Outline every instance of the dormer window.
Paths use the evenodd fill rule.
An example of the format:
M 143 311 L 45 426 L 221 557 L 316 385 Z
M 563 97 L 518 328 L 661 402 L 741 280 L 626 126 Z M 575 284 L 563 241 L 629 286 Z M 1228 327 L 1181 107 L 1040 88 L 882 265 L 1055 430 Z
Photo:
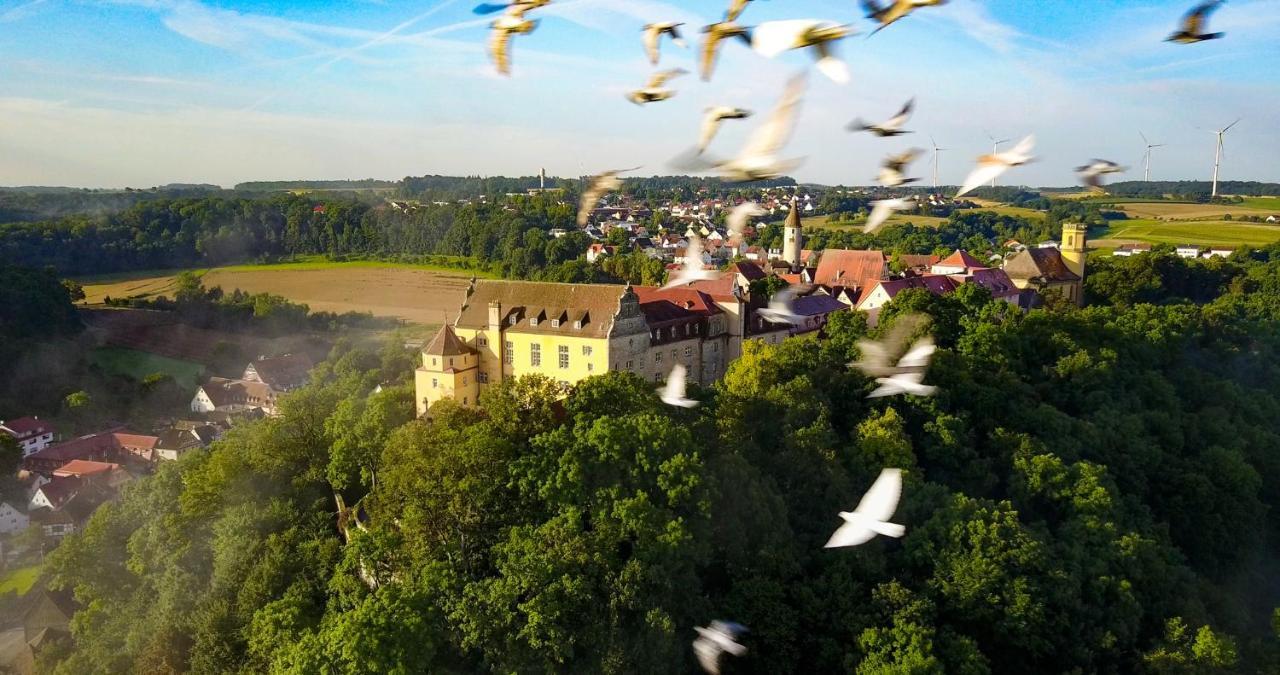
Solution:
M 538 324 L 538 316 L 534 316 L 530 318 L 530 322 L 529 322 L 531 326 L 537 326 Z
M 516 314 L 512 314 L 509 319 L 510 326 L 511 325 L 516 325 L 518 321 L 518 317 Z
M 551 326 L 554 328 L 559 328 L 560 326 L 560 319 L 556 318 L 558 319 L 552 319 L 551 322 Z
M 583 324 L 581 319 L 578 319 L 574 321 L 573 328 L 576 330 L 581 330 Z

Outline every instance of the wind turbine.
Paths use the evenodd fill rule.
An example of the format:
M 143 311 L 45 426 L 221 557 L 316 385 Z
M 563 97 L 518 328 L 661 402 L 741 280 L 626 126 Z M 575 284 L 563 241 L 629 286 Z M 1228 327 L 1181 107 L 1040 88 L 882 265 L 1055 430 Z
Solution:
M 1217 134 L 1217 139 L 1213 178 L 1212 197 L 1218 197 L 1218 181 L 1220 161 L 1223 151 L 1223 136 L 1227 131 L 1238 123 L 1242 119 L 1238 119 L 1231 124 L 1220 130 L 1211 132 Z
M 1149 182 L 1149 175 L 1151 152 L 1153 148 L 1162 147 L 1166 144 L 1151 144 L 1141 131 L 1140 135 L 1146 144 L 1146 148 L 1144 156 L 1144 182 Z
M 998 146 L 1005 143 L 1010 142 L 1011 139 L 996 140 L 994 136 L 990 135 L 989 132 L 987 134 L 989 139 L 993 141 L 993 148 L 992 155 L 998 154 Z M 994 188 L 996 185 L 995 179 L 993 176 L 990 186 Z
M 948 149 L 938 147 L 934 139 L 930 134 L 930 139 L 933 151 L 933 186 L 936 193 L 938 186 L 938 152 L 945 151 Z

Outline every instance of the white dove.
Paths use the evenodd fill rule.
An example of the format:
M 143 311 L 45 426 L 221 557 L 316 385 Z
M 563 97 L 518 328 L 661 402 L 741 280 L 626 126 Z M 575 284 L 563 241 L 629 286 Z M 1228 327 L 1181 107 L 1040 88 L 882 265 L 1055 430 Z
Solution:
M 670 22 L 646 24 L 643 28 L 643 41 L 646 53 L 652 65 L 657 65 L 659 58 L 659 45 L 662 35 L 667 34 L 671 36 L 674 44 L 682 48 L 687 46 L 678 29 L 684 23 Z
M 735 207 L 726 218 L 726 224 L 729 231 L 729 242 L 736 245 L 742 240 L 747 223 L 751 217 L 764 215 L 766 212 L 757 202 L 747 201 Z
M 761 318 L 772 323 L 784 323 L 794 325 L 802 323 L 805 318 L 794 313 L 792 306 L 792 302 L 796 295 L 796 291 L 790 287 L 785 287 L 775 293 L 768 307 L 756 311 Z
M 698 405 L 698 401 L 686 398 L 686 368 L 681 364 L 677 363 L 670 372 L 665 386 L 661 389 L 660 398 L 664 404 L 686 408 L 691 408 Z
M 1035 140 L 1032 134 L 1023 139 L 1012 149 L 1005 152 L 980 156 L 976 167 L 965 180 L 964 184 L 953 198 L 958 198 L 984 184 L 997 178 L 1011 168 L 1025 164 L 1034 160 L 1030 153 L 1034 149 Z
M 719 271 L 704 269 L 702 258 L 702 247 L 699 236 L 691 236 L 685 252 L 684 262 L 680 270 L 662 288 L 667 289 L 703 280 L 714 280 L 719 278 Z
M 694 152 L 676 160 L 672 163 L 683 169 L 695 171 L 716 170 L 725 181 L 737 182 L 772 179 L 798 167 L 803 160 L 780 160 L 776 155 L 789 139 L 793 131 L 805 85 L 804 75 L 797 75 L 789 80 L 780 100 L 765 122 L 755 130 L 737 156 L 727 160 L 715 160 L 702 158 L 695 147 Z
M 898 538 L 905 534 L 905 527 L 888 521 L 897 508 L 902 492 L 901 469 L 883 469 L 873 485 L 865 494 L 853 512 L 840 512 L 839 516 L 845 521 L 831 536 L 824 548 L 856 546 L 868 542 L 878 534 Z
M 911 98 L 895 116 L 887 121 L 877 124 L 871 124 L 864 122 L 860 119 L 856 119 L 846 127 L 851 131 L 868 131 L 879 137 L 891 137 L 913 132 L 902 130 L 902 126 L 908 121 L 912 113 L 914 105 L 914 98 Z
M 897 371 L 885 377 L 879 377 L 875 380 L 880 386 L 869 394 L 868 399 L 903 394 L 922 396 L 929 396 L 936 392 L 936 387 L 923 384 L 924 376 L 929 364 L 930 359 L 936 348 L 931 337 L 925 337 L 917 341 L 913 346 L 897 363 Z
M 637 167 L 627 169 L 606 171 L 592 178 L 589 184 L 582 194 L 576 222 L 579 227 L 585 226 L 589 220 L 591 211 L 598 205 L 599 201 L 606 193 L 619 189 L 623 183 L 617 174 L 635 170 Z
M 874 234 L 894 212 L 915 209 L 916 205 L 916 197 L 908 197 L 871 201 L 873 208 L 863 229 L 864 234 Z
M 727 119 L 742 119 L 751 116 L 751 111 L 739 108 L 724 106 L 715 106 L 707 109 L 703 117 L 698 145 L 699 151 L 705 151 L 718 131 L 721 121 Z
M 747 652 L 747 648 L 736 641 L 737 637 L 747 630 L 738 623 L 717 621 L 712 622 L 708 628 L 694 627 L 699 636 L 693 641 L 693 649 L 701 667 L 708 673 L 716 675 L 720 672 L 720 659 L 723 654 L 727 653 L 733 656 L 740 656 Z
M 762 22 L 751 33 L 751 42 L 753 49 L 762 55 L 771 58 L 787 50 L 813 48 L 818 70 L 835 82 L 842 84 L 847 83 L 850 77 L 847 65 L 833 54 L 831 43 L 855 33 L 850 27 L 826 21 L 807 19 Z

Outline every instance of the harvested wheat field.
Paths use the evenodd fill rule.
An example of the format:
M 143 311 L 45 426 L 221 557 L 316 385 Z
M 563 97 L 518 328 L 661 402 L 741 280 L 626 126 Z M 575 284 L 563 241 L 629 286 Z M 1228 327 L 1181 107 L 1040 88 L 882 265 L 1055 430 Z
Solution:
M 444 322 L 446 314 L 455 318 L 463 299 L 468 282 L 467 277 L 417 269 L 349 267 L 311 270 L 269 270 L 239 271 L 214 269 L 204 275 L 202 281 L 206 287 L 220 286 L 226 291 L 238 289 L 251 293 L 272 293 L 309 306 L 312 311 L 347 312 L 368 312 L 377 316 L 394 317 L 417 324 L 439 324 Z
M 203 274 L 202 281 L 206 287 L 220 286 L 227 292 L 238 289 L 251 293 L 272 293 L 309 306 L 312 311 L 347 312 L 368 312 L 378 316 L 400 318 L 409 323 L 436 325 L 444 322 L 446 314 L 455 316 L 462 302 L 468 282 L 467 272 L 450 273 L 409 267 L 345 265 L 306 267 L 282 265 L 239 268 L 216 268 Z M 108 278 L 96 283 L 92 279 L 84 282 L 87 304 L 101 304 L 105 298 L 151 297 L 172 293 L 174 273 L 164 275 L 148 274 L 132 279 Z
M 1228 213 L 1233 216 L 1266 216 L 1270 212 L 1260 209 L 1236 205 L 1153 202 L 1151 203 L 1124 203 L 1115 205 L 1133 217 L 1167 220 L 1218 220 Z

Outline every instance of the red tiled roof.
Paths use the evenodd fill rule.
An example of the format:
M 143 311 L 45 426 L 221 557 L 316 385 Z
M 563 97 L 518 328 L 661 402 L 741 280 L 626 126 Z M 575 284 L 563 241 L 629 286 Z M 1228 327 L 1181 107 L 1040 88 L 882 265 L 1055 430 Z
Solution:
M 119 444 L 112 432 L 103 432 L 85 436 L 47 447 L 28 456 L 23 462 L 43 464 L 50 464 L 55 462 L 60 465 L 75 459 L 86 459 L 96 456 L 104 456 L 119 449 Z
M 28 437 L 41 435 L 55 431 L 52 425 L 47 422 L 42 421 L 35 417 L 28 416 L 11 420 L 6 422 L 0 421 L 0 428 L 13 432 L 13 435 L 20 440 Z
M 904 266 L 908 268 L 928 268 L 937 263 L 941 260 L 940 256 L 929 254 L 901 254 L 899 258 Z
M 801 274 L 795 273 L 797 274 L 777 274 L 778 277 L 788 282 L 788 284 L 795 285 L 803 284 L 804 282 Z
M 884 278 L 886 274 L 886 260 L 882 251 L 827 249 L 822 255 L 818 267 L 815 283 L 824 285 L 861 286 Z
M 42 493 L 52 506 L 56 510 L 73 497 L 81 488 L 83 481 L 78 477 L 56 477 L 40 487 L 37 492 Z
M 979 261 L 966 251 L 962 250 L 958 250 L 937 264 L 946 267 L 961 267 L 966 268 L 985 267 L 985 264 Z
M 113 433 L 112 435 L 120 448 L 131 450 L 151 450 L 158 444 L 159 438 L 155 436 L 142 435 L 125 433 Z
M 714 280 L 700 280 L 679 288 L 694 290 L 707 294 L 716 300 L 726 301 L 735 299 L 734 291 L 736 287 L 736 282 L 733 275 L 723 275 L 719 278 Z
M 640 307 L 650 325 L 716 314 L 723 312 L 709 294 L 692 288 L 682 287 L 667 289 L 648 287 L 633 287 L 640 301 Z
M 899 293 L 910 288 L 922 288 L 934 295 L 943 295 L 954 290 L 957 284 L 949 277 L 941 275 L 926 275 L 878 282 L 878 286 L 884 289 L 891 300 Z M 871 286 L 869 290 L 863 293 L 859 299 L 859 303 L 874 290 L 875 286 Z
M 54 471 L 53 475 L 56 477 L 84 477 L 109 472 L 119 467 L 119 465 L 114 463 L 102 462 L 76 459 L 71 461 Z

